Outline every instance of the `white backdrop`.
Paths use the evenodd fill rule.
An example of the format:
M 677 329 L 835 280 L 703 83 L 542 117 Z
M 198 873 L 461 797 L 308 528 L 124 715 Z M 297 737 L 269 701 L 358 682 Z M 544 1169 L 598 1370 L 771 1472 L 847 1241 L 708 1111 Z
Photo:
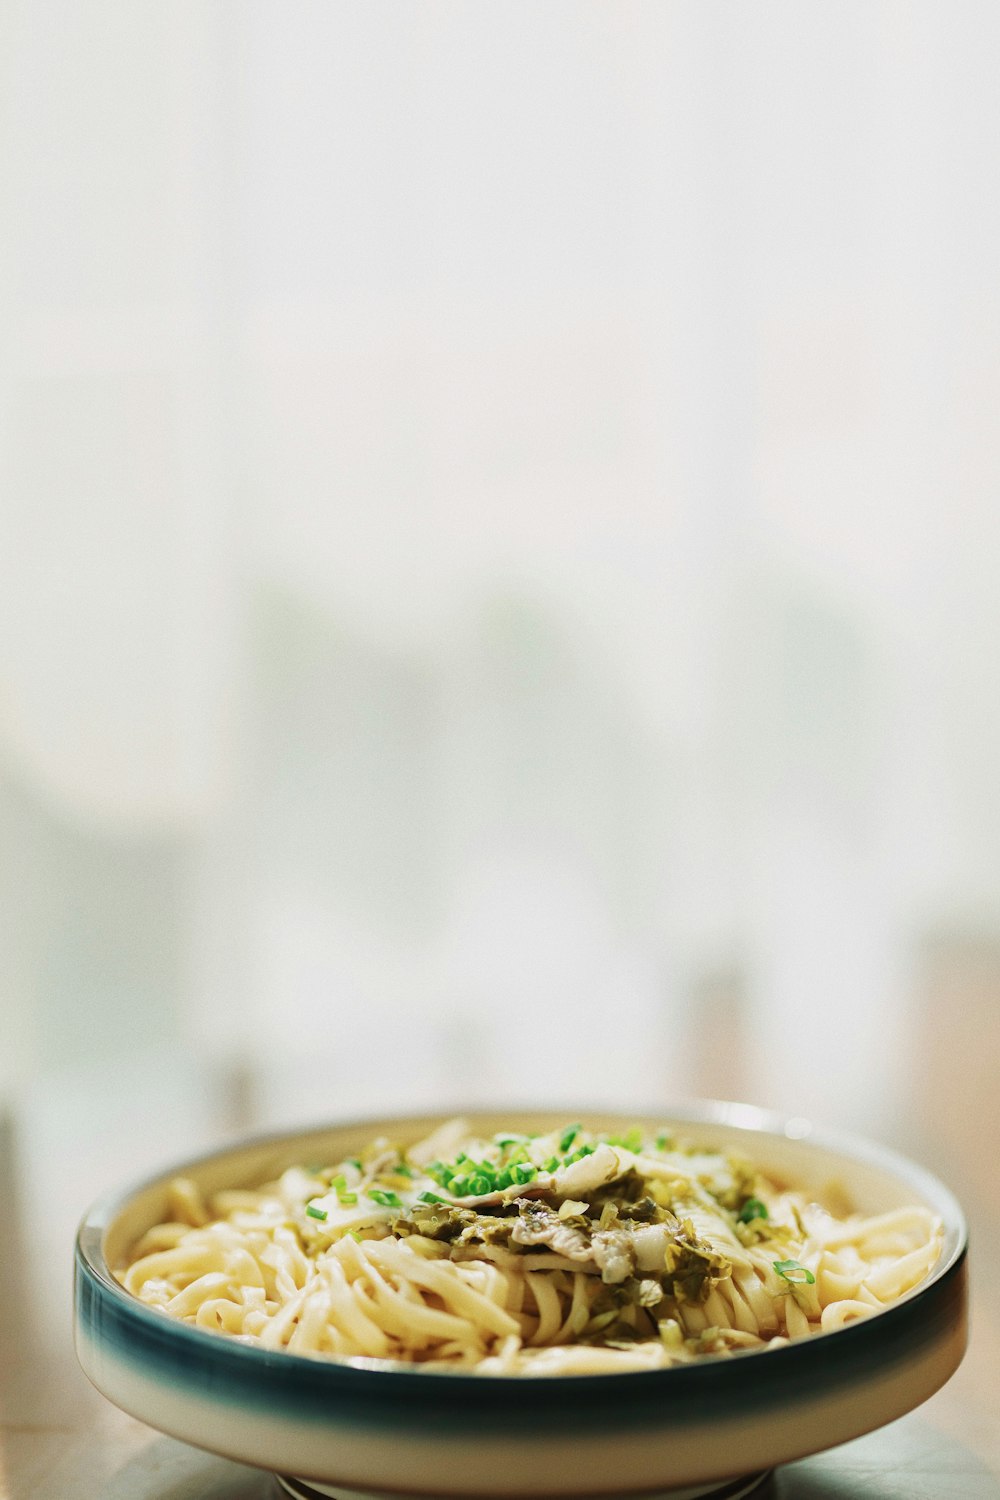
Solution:
M 0 742 L 2 1087 L 69 1073 L 160 1080 L 185 1056 L 249 1067 L 268 1116 L 294 1119 L 384 1103 L 501 1095 L 606 1098 L 728 1093 L 893 1135 L 909 1090 L 929 944 L 997 942 L 1000 931 L 1000 714 L 998 552 L 1000 10 L 987 3 L 687 4 L 584 0 L 562 3 L 13 3 L 3 13 L 0 317 Z

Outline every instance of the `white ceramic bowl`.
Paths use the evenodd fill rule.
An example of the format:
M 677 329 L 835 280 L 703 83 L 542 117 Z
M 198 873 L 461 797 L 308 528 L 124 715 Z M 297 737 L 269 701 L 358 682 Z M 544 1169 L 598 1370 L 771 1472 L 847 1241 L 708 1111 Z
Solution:
M 125 1291 L 111 1273 L 145 1229 L 164 1217 L 169 1180 L 183 1173 L 207 1191 L 260 1184 L 296 1162 L 344 1159 L 378 1134 L 413 1143 L 441 1120 L 413 1118 L 342 1124 L 256 1139 L 165 1171 L 96 1205 L 80 1226 L 76 1265 L 76 1346 L 81 1365 L 97 1388 L 125 1411 L 191 1444 L 283 1475 L 294 1494 L 445 1497 L 671 1496 L 744 1496 L 772 1466 L 839 1444 L 895 1419 L 930 1396 L 956 1370 L 966 1347 L 967 1231 L 961 1209 L 948 1189 L 919 1166 L 874 1145 L 842 1139 L 743 1105 L 711 1103 L 651 1113 L 574 1112 L 592 1129 L 616 1131 L 635 1124 L 668 1129 L 707 1146 L 733 1145 L 769 1174 L 816 1193 L 836 1182 L 859 1212 L 874 1213 L 915 1202 L 931 1208 L 945 1223 L 944 1249 L 928 1280 L 886 1311 L 828 1334 L 779 1348 L 640 1373 L 534 1378 L 422 1372 L 392 1361 L 364 1368 L 248 1346 L 167 1318 Z M 467 1113 L 472 1128 L 487 1136 L 503 1128 L 545 1132 L 566 1123 L 567 1112 Z

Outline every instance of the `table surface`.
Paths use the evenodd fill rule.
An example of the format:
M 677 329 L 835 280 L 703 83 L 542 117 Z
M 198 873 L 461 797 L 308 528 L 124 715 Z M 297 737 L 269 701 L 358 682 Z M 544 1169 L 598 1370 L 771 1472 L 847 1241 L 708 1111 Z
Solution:
M 115 1409 L 90 1386 L 74 1359 L 71 1326 L 71 1247 L 76 1221 L 89 1200 L 110 1185 L 137 1175 L 136 1163 L 156 1162 L 156 1152 L 144 1141 L 112 1145 L 83 1128 L 69 1140 L 50 1108 L 33 1108 L 0 1124 L 0 1500 L 63 1497 L 85 1500 L 275 1500 L 280 1493 L 273 1477 L 201 1452 L 161 1435 Z M 1000 1271 L 995 1232 L 972 1238 L 973 1335 L 965 1362 L 953 1379 L 918 1411 L 871 1435 L 779 1470 L 757 1494 L 764 1500 L 985 1500 L 1000 1496 L 1000 1320 L 985 1292 Z M 25 1253 L 27 1210 L 34 1203 L 35 1244 L 32 1258 Z M 71 1192 L 53 1192 L 53 1184 L 68 1177 L 76 1184 Z

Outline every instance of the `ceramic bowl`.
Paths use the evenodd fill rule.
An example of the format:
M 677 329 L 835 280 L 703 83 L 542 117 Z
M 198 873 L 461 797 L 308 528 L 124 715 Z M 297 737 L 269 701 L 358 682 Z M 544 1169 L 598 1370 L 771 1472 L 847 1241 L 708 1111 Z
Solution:
M 710 1103 L 649 1113 L 507 1111 L 465 1115 L 483 1136 L 505 1128 L 547 1132 L 576 1117 L 595 1130 L 621 1130 L 637 1123 L 713 1146 L 732 1145 L 773 1176 L 818 1193 L 835 1182 L 859 1212 L 876 1213 L 914 1202 L 928 1206 L 944 1221 L 944 1250 L 929 1279 L 886 1311 L 828 1334 L 783 1347 L 647 1372 L 535 1378 L 421 1372 L 391 1361 L 364 1367 L 263 1350 L 171 1320 L 126 1292 L 112 1275 L 134 1241 L 164 1216 L 169 1179 L 182 1173 L 206 1191 L 260 1184 L 296 1161 L 342 1160 L 378 1134 L 409 1143 L 427 1134 L 441 1119 L 411 1118 L 340 1124 L 252 1140 L 165 1171 L 96 1205 L 81 1224 L 76 1251 L 76 1347 L 82 1367 L 98 1389 L 126 1412 L 190 1444 L 275 1472 L 294 1495 L 461 1497 L 674 1496 L 745 1496 L 773 1466 L 838 1444 L 893 1420 L 929 1397 L 958 1368 L 966 1343 L 966 1228 L 961 1209 L 948 1189 L 922 1168 L 885 1149 L 817 1131 L 806 1120 L 786 1120 L 747 1106 Z

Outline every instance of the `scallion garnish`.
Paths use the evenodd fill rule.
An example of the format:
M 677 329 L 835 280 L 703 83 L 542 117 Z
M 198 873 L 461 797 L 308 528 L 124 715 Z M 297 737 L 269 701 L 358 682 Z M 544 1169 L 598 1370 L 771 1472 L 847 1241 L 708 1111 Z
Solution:
M 395 1175 L 400 1175 L 410 1179 L 414 1176 L 413 1169 L 407 1163 L 400 1161 L 392 1170 Z
M 418 1201 L 430 1204 L 434 1203 L 441 1204 L 447 1201 L 431 1191 L 424 1191 L 418 1195 Z
M 391 1191 L 373 1188 L 368 1190 L 368 1196 L 374 1202 L 380 1205 L 395 1208 L 402 1208 L 403 1204 L 397 1194 Z
M 562 1153 L 568 1152 L 582 1127 L 579 1123 L 567 1127 L 560 1138 L 559 1149 Z
M 775 1272 L 791 1284 L 807 1284 L 811 1285 L 815 1283 L 814 1273 L 793 1259 L 772 1262 Z
M 642 1147 L 642 1134 L 640 1129 L 636 1126 L 619 1135 L 612 1135 L 607 1137 L 608 1144 L 621 1147 L 635 1154 L 641 1153 Z
M 530 1137 L 521 1134 L 505 1133 L 501 1133 L 494 1136 L 494 1141 L 498 1146 L 505 1147 L 512 1145 L 523 1145 Z
M 309 1216 L 320 1221 L 325 1221 L 328 1217 L 327 1211 L 316 1207 L 311 1203 L 306 1206 L 305 1212 Z
M 747 1224 L 756 1219 L 768 1220 L 768 1211 L 765 1204 L 759 1199 L 755 1197 L 750 1197 L 743 1206 L 738 1217 L 740 1222 Z
M 342 1173 L 333 1178 L 330 1185 L 337 1195 L 338 1203 L 342 1206 L 356 1205 L 358 1200 L 357 1194 L 347 1190 L 346 1178 Z
M 484 1174 L 480 1173 L 471 1177 L 469 1181 L 468 1190 L 469 1195 L 474 1196 L 482 1196 L 491 1192 L 493 1188 L 492 1180 Z

